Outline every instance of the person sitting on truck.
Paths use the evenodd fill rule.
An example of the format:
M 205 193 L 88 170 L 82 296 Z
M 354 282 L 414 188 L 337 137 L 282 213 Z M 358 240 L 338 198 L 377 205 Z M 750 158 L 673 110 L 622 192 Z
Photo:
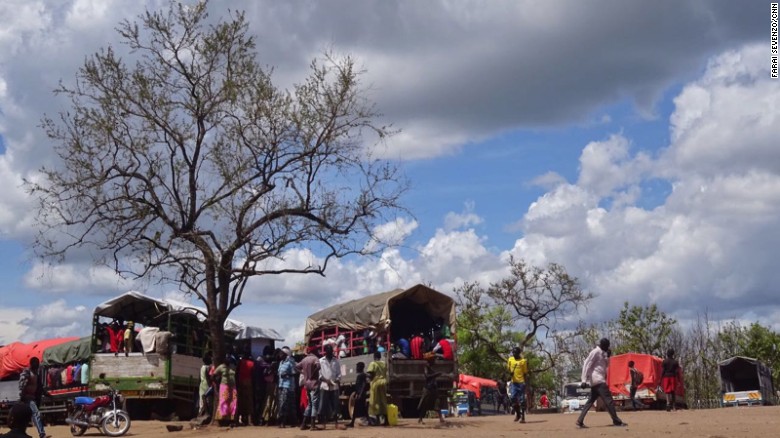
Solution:
M 29 405 L 19 402 L 12 405 L 9 411 L 8 418 L 8 426 L 11 430 L 4 434 L 0 434 L 0 437 L 5 438 L 31 438 L 26 432 L 27 427 L 31 420 L 33 415 L 33 413 Z
M 445 360 L 454 360 L 454 350 L 452 345 L 449 340 L 445 338 L 443 334 L 439 333 L 436 337 L 436 344 L 432 350 L 432 352 L 436 354 L 436 356 L 441 358 Z
M 367 370 L 367 374 L 370 380 L 369 413 L 369 417 L 373 418 L 372 424 L 377 425 L 381 423 L 385 426 L 389 426 L 389 421 L 387 416 L 388 410 L 387 396 L 386 365 L 380 352 L 374 352 L 374 361 L 369 366 Z
M 666 358 L 662 361 L 662 388 L 666 396 L 666 411 L 668 412 L 673 410 L 676 411 L 676 389 L 681 370 L 679 363 L 675 358 L 675 350 L 671 348 L 667 350 Z
M 411 350 L 409 341 L 406 338 L 402 337 L 398 339 L 397 344 L 400 350 L 400 353 L 404 355 L 406 359 L 410 358 L 411 356 Z
M 412 360 L 413 359 L 419 360 L 423 359 L 423 355 L 425 350 L 423 337 L 422 333 L 418 333 L 411 337 L 410 346 L 410 350 Z

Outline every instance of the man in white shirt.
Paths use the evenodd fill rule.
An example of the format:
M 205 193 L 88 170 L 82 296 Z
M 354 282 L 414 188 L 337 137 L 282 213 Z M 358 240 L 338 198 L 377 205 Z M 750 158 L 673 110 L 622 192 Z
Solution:
M 607 370 L 610 353 L 610 341 L 603 337 L 599 342 L 598 346 L 592 350 L 586 359 L 583 365 L 581 379 L 581 384 L 582 388 L 591 387 L 591 393 L 589 399 L 584 406 L 576 424 L 579 428 L 585 428 L 584 419 L 589 410 L 598 398 L 602 399 L 612 419 L 614 426 L 628 426 L 617 416 L 612 397 L 606 382 Z
M 325 355 L 319 359 L 320 363 L 320 405 L 318 411 L 323 428 L 325 428 L 327 423 L 331 418 L 335 418 L 335 424 L 336 430 L 340 428 L 338 422 L 339 396 L 339 388 L 341 376 L 341 369 L 339 360 L 334 354 L 334 349 L 332 344 L 325 344 L 324 349 Z

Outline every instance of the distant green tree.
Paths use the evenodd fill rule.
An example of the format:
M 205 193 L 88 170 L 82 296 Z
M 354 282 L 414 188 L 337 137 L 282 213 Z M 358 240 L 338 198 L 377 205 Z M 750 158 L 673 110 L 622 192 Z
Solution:
M 632 352 L 651 354 L 663 357 L 666 349 L 669 345 L 671 335 L 677 324 L 676 320 L 662 311 L 654 304 L 647 306 L 631 306 L 625 301 L 624 306 L 616 320 L 610 322 L 609 326 L 616 335 L 617 339 L 613 340 L 613 351 L 617 354 Z
M 531 266 L 522 261 L 510 260 L 510 271 L 508 276 L 485 289 L 477 282 L 467 283 L 455 290 L 459 306 L 459 359 L 464 369 L 507 376 L 504 366 L 513 346 L 520 346 L 529 362 L 529 378 L 533 381 L 554 382 L 556 367 L 566 353 L 558 347 L 558 321 L 566 316 L 576 313 L 592 299 L 593 295 L 582 290 L 576 278 L 569 275 L 561 265 L 551 264 L 545 269 Z
M 523 334 L 511 330 L 511 316 L 506 308 L 493 305 L 481 287 L 476 283 L 466 283 L 455 290 L 458 301 L 458 310 L 457 325 L 459 366 L 464 373 L 498 380 L 504 378 L 506 373 L 504 363 L 513 345 L 517 345 Z

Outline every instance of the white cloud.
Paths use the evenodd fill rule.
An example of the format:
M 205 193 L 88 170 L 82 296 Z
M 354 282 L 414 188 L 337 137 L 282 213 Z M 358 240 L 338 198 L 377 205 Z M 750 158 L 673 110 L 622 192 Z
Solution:
M 776 232 L 780 215 L 780 150 L 776 145 L 776 126 L 780 125 L 780 107 L 775 96 L 780 95 L 780 84 L 766 79 L 763 48 L 749 46 L 714 59 L 701 79 L 686 86 L 675 101 L 675 110 L 671 117 L 672 142 L 657 161 L 639 153 L 631 157 L 628 148 L 629 140 L 616 135 L 605 142 L 592 142 L 583 149 L 581 173 L 577 185 L 560 185 L 538 199 L 529 209 L 523 220 L 525 234 L 512 252 L 538 263 L 561 262 L 578 276 L 587 288 L 600 295 L 593 317 L 612 315 L 627 300 L 638 303 L 656 302 L 667 312 L 689 312 L 708 309 L 719 314 L 753 312 L 764 315 L 775 314 L 780 303 L 773 297 L 773 260 L 780 238 Z M 648 178 L 672 178 L 672 192 L 661 206 L 648 211 L 637 207 L 634 202 L 642 196 L 637 185 Z M 615 199 L 615 190 L 627 185 L 634 191 L 624 192 L 622 201 L 607 207 L 601 205 L 605 199 Z
M 47 263 L 38 262 L 25 274 L 24 282 L 27 287 L 48 292 L 53 294 L 66 293 L 71 293 L 76 289 L 80 294 L 99 295 L 109 295 L 126 291 L 132 287 L 133 283 L 118 276 L 113 269 L 103 266 L 94 266 L 87 262 L 80 264 L 66 263 L 55 265 Z
M 474 212 L 475 206 L 474 201 L 467 201 L 464 206 L 464 211 L 460 213 L 450 212 L 447 213 L 444 219 L 444 228 L 449 231 L 459 229 L 466 228 L 475 225 L 480 225 L 484 220 Z
M 91 333 L 91 310 L 79 305 L 70 308 L 64 299 L 59 299 L 31 309 L 23 308 L 7 308 L 0 311 L 0 344 L 10 343 L 15 341 L 26 342 L 43 339 L 73 336 L 85 336 Z

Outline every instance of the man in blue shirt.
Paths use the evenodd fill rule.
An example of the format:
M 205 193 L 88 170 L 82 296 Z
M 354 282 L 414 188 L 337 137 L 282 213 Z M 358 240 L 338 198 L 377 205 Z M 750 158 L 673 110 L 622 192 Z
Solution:
M 281 360 L 278 371 L 279 378 L 278 391 L 278 419 L 279 427 L 283 428 L 288 424 L 293 425 L 297 425 L 297 410 L 295 393 L 296 383 L 296 378 L 295 369 L 296 363 L 288 346 L 281 349 Z

